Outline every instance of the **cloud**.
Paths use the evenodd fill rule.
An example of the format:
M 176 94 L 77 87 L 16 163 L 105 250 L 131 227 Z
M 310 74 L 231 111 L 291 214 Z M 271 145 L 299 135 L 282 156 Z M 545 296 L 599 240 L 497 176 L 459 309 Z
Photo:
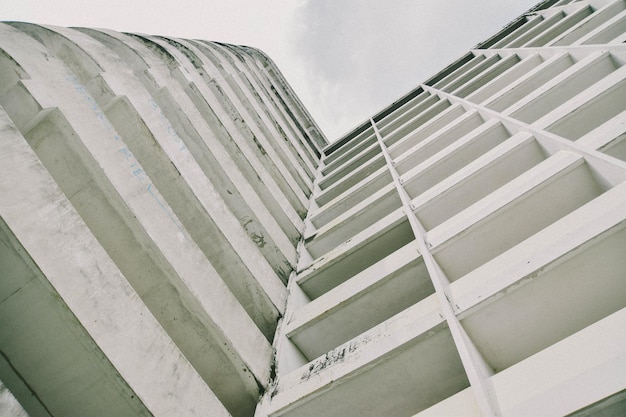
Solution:
M 320 122 L 327 131 L 329 137 L 335 136 L 361 120 L 390 95 L 386 91 L 396 81 L 392 78 L 383 78 L 379 75 L 385 72 L 394 56 L 393 50 L 402 48 L 396 44 L 387 44 L 390 34 L 381 35 L 381 31 L 390 30 L 405 23 L 402 18 L 394 13 L 398 6 L 385 7 L 376 2 L 351 0 L 338 2 L 322 1 L 308 1 L 296 14 L 297 27 L 294 38 L 295 57 L 306 70 L 306 77 L 309 81 L 306 88 L 312 99 L 313 112 L 319 115 Z M 399 1 L 406 7 L 407 1 Z
M 85 0 L 79 8 L 73 0 L 46 2 L 39 0 L 1 0 L 0 13 L 6 20 L 20 20 L 68 26 L 107 27 L 115 30 L 205 39 L 259 47 L 272 57 L 309 110 L 330 139 L 335 139 L 396 99 L 457 58 L 478 42 L 486 38 L 539 0 L 396 0 L 385 2 L 377 0 L 273 0 L 232 0 L 228 2 L 213 0 L 184 0 L 177 2 L 162 0 L 137 0 L 133 2 L 118 0 Z
M 535 0 L 517 1 L 489 0 L 478 2 L 468 2 L 464 0 L 397 0 L 385 3 L 375 0 L 305 0 L 295 11 L 291 29 L 290 54 L 295 64 L 302 67 L 299 73 L 301 78 L 294 87 L 329 138 L 334 139 L 386 106 L 453 61 L 474 45 L 488 37 L 534 4 Z

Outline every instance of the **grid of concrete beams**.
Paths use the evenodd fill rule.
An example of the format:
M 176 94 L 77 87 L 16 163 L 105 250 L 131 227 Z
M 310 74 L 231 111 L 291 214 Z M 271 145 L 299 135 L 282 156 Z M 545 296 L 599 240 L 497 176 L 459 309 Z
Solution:
M 626 409 L 626 229 L 626 1 L 616 0 L 545 1 L 325 150 L 315 184 L 297 271 L 289 282 L 290 301 L 276 340 L 278 377 L 256 414 L 263 417 L 311 416 L 509 416 L 622 415 Z

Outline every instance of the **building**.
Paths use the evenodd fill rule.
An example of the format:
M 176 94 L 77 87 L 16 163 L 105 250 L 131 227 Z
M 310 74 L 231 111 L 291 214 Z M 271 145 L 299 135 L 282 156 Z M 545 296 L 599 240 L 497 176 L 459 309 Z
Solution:
M 3 281 L 0 290 L 0 378 L 30 415 L 222 415 L 267 417 L 346 416 L 623 416 L 626 410 L 626 5 L 623 0 L 546 0 L 330 146 L 268 58 L 254 49 L 198 41 L 11 23 L 2 25 L 0 103 L 3 125 L 0 176 Z
M 59 28 L 9 22 L 1 25 L 1 109 L 3 143 L 1 157 L 2 276 L 0 319 L 1 379 L 31 416 L 253 415 L 258 399 L 268 383 L 273 359 L 272 340 L 287 299 L 286 283 L 297 261 L 296 247 L 302 232 L 321 148 L 327 142 L 269 59 L 255 49 L 151 36 L 128 35 L 102 30 Z

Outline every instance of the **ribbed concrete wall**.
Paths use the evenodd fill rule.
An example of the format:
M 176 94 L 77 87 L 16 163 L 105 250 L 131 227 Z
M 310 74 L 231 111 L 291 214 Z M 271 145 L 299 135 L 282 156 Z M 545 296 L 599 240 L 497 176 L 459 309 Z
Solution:
M 0 263 L 0 378 L 31 416 L 218 415 L 251 416 L 270 378 L 273 334 L 286 305 L 286 283 L 297 262 L 297 252 L 322 147 L 326 141 L 271 61 L 258 50 L 215 43 L 87 29 L 70 29 L 21 23 L 4 23 L 0 25 Z

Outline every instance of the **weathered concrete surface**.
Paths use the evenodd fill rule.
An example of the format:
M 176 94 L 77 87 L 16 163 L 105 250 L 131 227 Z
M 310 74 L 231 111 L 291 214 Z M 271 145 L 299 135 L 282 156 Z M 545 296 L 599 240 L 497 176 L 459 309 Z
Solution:
M 26 386 L 30 392 L 14 391 L 26 411 L 40 416 L 40 409 L 51 415 L 170 415 L 178 413 L 189 415 L 230 415 L 156 320 L 97 241 L 23 137 L 11 123 L 6 113 L 2 112 L 2 160 L 0 164 L 0 216 L 2 220 L 1 256 L 3 269 L 0 340 L 4 362 L 2 378 L 9 388 Z
M 270 377 L 273 354 L 271 342 L 286 302 L 285 282 L 296 263 L 296 246 L 302 232 L 313 176 L 325 141 L 276 69 L 268 68 L 269 60 L 254 49 L 85 29 L 79 30 L 19 23 L 0 24 L 0 102 L 2 134 L 0 209 L 3 226 L 1 349 L 8 365 L 1 368 L 0 376 L 32 415 L 251 415 Z M 23 213 L 43 213 L 36 220 Z M 230 70 L 234 78 L 224 80 Z

